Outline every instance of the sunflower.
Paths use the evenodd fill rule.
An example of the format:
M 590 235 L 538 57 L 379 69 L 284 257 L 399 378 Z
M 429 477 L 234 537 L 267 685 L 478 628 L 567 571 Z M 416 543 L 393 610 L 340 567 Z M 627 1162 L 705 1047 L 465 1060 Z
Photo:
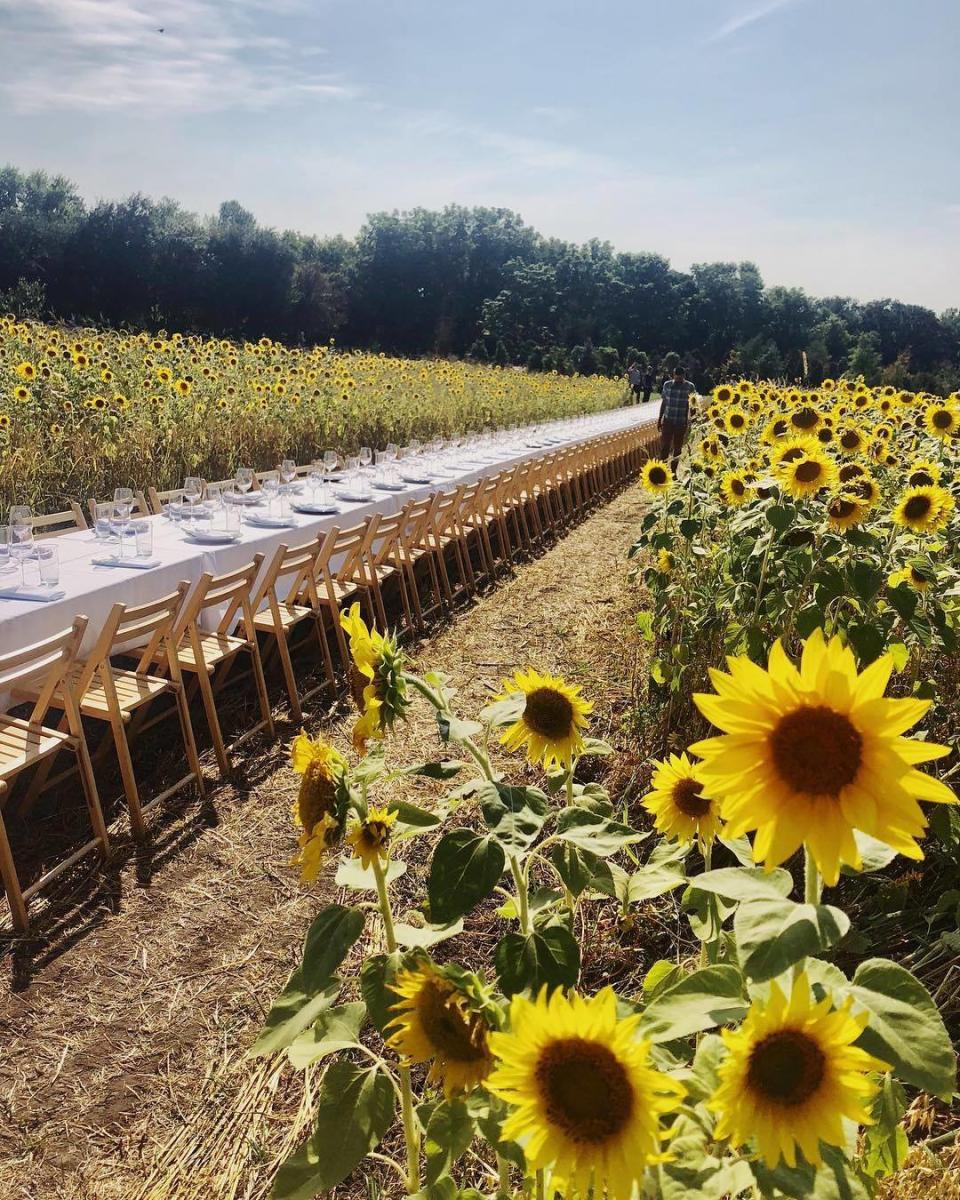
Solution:
M 713 396 L 717 403 L 723 405 L 730 403 L 734 394 L 734 390 L 728 385 L 724 384 L 716 387 L 713 392 Z
M 654 764 L 656 768 L 651 783 L 652 790 L 643 800 L 643 806 L 654 818 L 654 828 L 669 839 L 689 844 L 696 836 L 704 844 L 711 844 L 721 829 L 718 804 L 703 794 L 703 785 L 698 775 L 697 768 L 685 752 Z
M 397 819 L 397 812 L 383 807 L 371 806 L 368 810 L 366 818 L 357 822 L 346 839 L 353 849 L 354 857 L 359 858 L 364 868 L 369 869 L 374 861 L 385 858 L 388 854 L 392 826 Z
M 937 402 L 927 406 L 924 412 L 924 422 L 928 431 L 934 436 L 944 439 L 953 435 L 960 427 L 960 415 L 955 408 L 946 402 Z
M 811 441 L 807 438 L 792 436 L 783 439 L 773 446 L 770 453 L 771 466 L 775 469 L 798 461 L 807 455 L 811 450 Z
M 24 403 L 29 400 L 31 394 L 29 389 L 22 385 L 17 385 L 12 392 L 13 398 L 20 403 Z
M 907 487 L 929 487 L 939 484 L 942 476 L 941 466 L 931 460 L 921 459 L 915 461 L 910 468 L 907 480 Z
M 191 382 L 185 378 L 177 379 L 174 385 L 175 390 L 182 396 L 189 396 L 191 389 Z
M 731 406 L 728 410 L 725 417 L 725 426 L 727 431 L 732 435 L 737 436 L 746 432 L 749 426 L 749 418 L 746 412 L 742 408 L 735 406 Z
M 844 1119 L 860 1125 L 873 1124 L 869 1104 L 879 1088 L 867 1073 L 888 1071 L 888 1066 L 854 1045 L 869 1022 L 869 1014 L 852 1014 L 853 997 L 849 997 L 837 1008 L 829 994 L 817 1003 L 805 971 L 795 977 L 788 999 L 776 981 L 771 984 L 768 1000 L 755 999 L 739 1029 L 721 1031 L 727 1053 L 718 1070 L 720 1085 L 707 1104 L 719 1116 L 714 1135 L 718 1140 L 729 1139 L 735 1148 L 753 1142 L 760 1157 L 771 1170 L 783 1160 L 790 1168 L 796 1165 L 798 1147 L 809 1164 L 821 1165 L 820 1145 L 845 1146 Z
M 843 492 L 832 499 L 828 506 L 827 512 L 829 526 L 838 531 L 844 531 L 862 522 L 868 511 L 867 506 L 861 498 L 850 492 Z
M 782 415 L 771 418 L 765 427 L 760 440 L 767 445 L 772 445 L 780 439 L 791 435 L 791 427 L 788 420 L 785 416 Z
M 24 361 L 16 369 L 19 376 L 26 381 L 30 381 L 34 379 L 37 373 L 34 364 Z
M 660 573 L 667 575 L 671 574 L 676 566 L 676 562 L 675 557 L 671 551 L 661 548 L 658 553 L 657 564 L 657 568 Z
M 301 877 L 304 882 L 314 882 L 321 867 L 325 853 L 343 833 L 345 809 L 339 798 L 338 792 L 347 764 L 342 755 L 321 738 L 310 739 L 302 729 L 291 745 L 291 766 L 302 778 L 297 797 L 293 805 L 293 817 L 302 830 L 299 840 L 299 851 L 293 863 L 301 866 Z
M 820 453 L 811 449 L 803 456 L 781 466 L 781 476 L 786 490 L 797 499 L 814 495 L 821 490 L 834 484 L 837 477 L 837 469 L 832 460 Z
M 736 471 L 730 471 L 725 474 L 720 484 L 720 493 L 726 505 L 733 507 L 738 507 L 743 505 L 751 498 L 748 491 L 747 481 L 743 473 Z
M 401 998 L 390 1007 L 393 1014 L 387 1044 L 406 1060 L 415 1064 L 431 1062 L 427 1082 L 441 1083 L 446 1096 L 471 1090 L 482 1082 L 494 1067 L 488 1043 L 489 1021 L 479 1000 L 480 982 L 456 967 L 440 967 L 425 959 L 416 967 L 400 970 L 389 988 Z
M 6 429 L 10 427 L 11 423 L 11 417 L 6 413 L 0 413 L 0 429 Z
M 403 672 L 405 658 L 394 637 L 382 635 L 376 629 L 368 629 L 360 614 L 360 605 L 354 602 L 348 613 L 341 614 L 341 625 L 348 634 L 352 666 L 350 672 L 351 691 L 361 715 L 353 730 L 353 744 L 358 753 L 364 754 L 368 739 L 382 739 L 409 705 Z
M 789 418 L 790 424 L 793 430 L 802 434 L 811 434 L 820 423 L 821 418 L 817 410 L 808 404 L 804 404 L 792 412 Z
M 526 746 L 529 760 L 547 770 L 556 765 L 570 769 L 574 758 L 583 751 L 583 731 L 587 725 L 587 718 L 595 706 L 582 698 L 580 687 L 567 684 L 562 678 L 530 669 L 516 671 L 514 677 L 503 681 L 504 690 L 496 699 L 503 700 L 523 694 L 524 706 L 517 720 L 507 728 L 500 740 L 510 753 Z
M 843 862 L 859 870 L 862 860 L 853 833 L 858 829 L 914 860 L 924 857 L 916 839 L 924 834 L 927 822 L 917 800 L 956 804 L 957 798 L 946 785 L 916 769 L 916 765 L 949 754 L 948 747 L 900 736 L 927 712 L 931 701 L 883 698 L 893 667 L 893 657 L 884 654 L 859 675 L 852 652 L 836 636 L 827 643 L 818 629 L 805 641 L 799 671 L 788 659 L 779 640 L 773 643 L 766 672 L 745 657 L 729 658 L 730 675 L 711 668 L 710 676 L 718 694 L 694 694 L 701 713 L 724 733 L 689 747 L 704 761 L 697 770 L 707 792 L 718 799 L 731 839 L 755 829 L 754 859 L 772 870 L 805 844 L 828 885 L 835 885 Z
M 510 1008 L 510 1032 L 493 1032 L 489 1039 L 497 1065 L 487 1081 L 487 1089 L 504 1100 L 511 1110 L 503 1126 L 503 1138 L 521 1143 L 529 1171 L 551 1169 L 551 1187 L 566 1194 L 606 1196 L 611 1200 L 631 1200 L 647 1165 L 665 1161 L 660 1116 L 678 1108 L 684 1094 L 683 1085 L 649 1065 L 650 1042 L 637 1037 L 639 1014 L 617 1019 L 617 997 L 609 986 L 590 999 L 556 990 L 548 999 L 546 986 L 533 1001 L 516 994 Z
M 642 486 L 651 493 L 665 493 L 669 491 L 673 482 L 673 474 L 668 464 L 658 459 L 649 459 L 644 466 L 641 476 Z
M 854 479 L 851 487 L 847 489 L 853 492 L 868 509 L 873 506 L 880 500 L 880 491 L 878 483 L 869 472 L 864 471 L 862 475 Z
M 910 488 L 902 494 L 895 507 L 892 516 L 894 523 L 917 533 L 932 532 L 943 528 L 949 521 L 954 508 L 953 496 L 943 488 L 935 486 Z

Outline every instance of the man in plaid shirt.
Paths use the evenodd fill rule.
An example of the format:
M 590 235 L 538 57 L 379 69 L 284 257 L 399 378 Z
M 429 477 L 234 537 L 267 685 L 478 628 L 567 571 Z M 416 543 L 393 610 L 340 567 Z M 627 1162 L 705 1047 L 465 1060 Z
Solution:
M 661 390 L 662 401 L 658 422 L 658 428 L 661 434 L 661 458 L 665 460 L 670 459 L 671 469 L 676 474 L 680 456 L 688 432 L 690 396 L 696 391 L 694 385 L 685 379 L 685 371 L 679 364 L 674 371 L 672 380 L 665 383 Z

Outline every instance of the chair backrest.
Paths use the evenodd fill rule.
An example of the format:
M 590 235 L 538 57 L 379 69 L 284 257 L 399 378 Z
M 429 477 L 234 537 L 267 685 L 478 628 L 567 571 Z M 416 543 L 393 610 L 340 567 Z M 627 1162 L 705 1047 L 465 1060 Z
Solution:
M 182 499 L 183 495 L 183 487 L 159 491 L 151 485 L 147 489 L 146 495 L 150 510 L 155 515 L 162 515 L 165 503 Z
M 113 695 L 112 682 L 109 677 L 110 659 L 120 654 L 137 659 L 134 669 L 139 676 L 149 674 L 151 667 L 158 661 L 167 667 L 172 678 L 178 681 L 180 676 L 177 648 L 176 624 L 190 586 L 187 581 L 182 581 L 173 593 L 137 606 L 129 606 L 121 602 L 114 604 L 95 643 L 74 682 L 75 695 L 81 700 L 98 670 L 109 697 Z
M 149 516 L 151 512 L 144 494 L 141 490 L 134 490 L 134 498 L 131 513 L 131 517 L 142 517 Z M 111 503 L 113 499 L 99 501 L 95 498 L 88 498 L 87 506 L 92 522 L 96 523 L 96 507 L 98 503 Z
M 375 517 L 349 529 L 336 531 L 336 540 L 326 549 L 331 540 L 331 534 L 324 542 L 324 546 L 318 559 L 318 570 L 321 559 L 325 559 L 329 566 L 330 573 L 342 582 L 348 582 L 355 572 L 362 569 L 362 555 L 366 544 L 369 527 Z
M 34 538 L 38 540 L 57 536 L 74 531 L 87 529 L 88 525 L 80 505 L 75 501 L 71 501 L 69 508 L 60 512 L 33 517 Z
M 71 627 L 38 642 L 0 656 L 0 692 L 14 693 L 25 685 L 31 685 L 23 689 L 36 697 L 28 720 L 30 724 L 41 725 L 54 695 L 60 687 L 77 655 L 88 621 L 85 616 L 77 616 Z
M 256 588 L 251 601 L 251 606 L 255 615 L 262 608 L 265 602 L 273 613 L 275 619 L 279 619 L 279 605 L 309 602 L 310 607 L 316 609 L 318 605 L 315 578 L 315 564 L 321 548 L 321 539 L 314 539 L 307 543 L 291 547 L 281 544 L 268 563 L 260 583 Z
M 407 552 L 426 544 L 432 524 L 432 515 L 436 500 L 436 493 L 426 497 L 408 502 L 403 508 L 404 523 L 400 538 L 401 545 Z
M 217 623 L 217 633 L 229 634 L 238 618 L 243 622 L 245 638 L 249 640 L 256 637 L 253 625 L 252 595 L 265 555 L 257 553 L 249 564 L 216 577 L 208 572 L 203 575 L 186 602 L 176 623 L 175 634 L 178 639 L 195 625 L 202 612 L 221 606 L 224 610 Z
M 457 534 L 457 519 L 459 512 L 461 499 L 464 489 L 464 485 L 461 486 L 452 491 L 439 494 L 434 511 L 433 522 L 433 530 L 436 536 L 448 536 Z
M 254 490 L 258 490 L 262 488 L 263 483 L 268 480 L 273 480 L 279 482 L 279 469 L 275 468 L 268 470 L 258 471 L 254 473 L 254 482 L 253 486 Z
M 401 511 L 387 516 L 378 513 L 371 520 L 364 549 L 364 556 L 368 564 L 374 567 L 381 566 L 395 556 L 406 524 L 405 512 Z

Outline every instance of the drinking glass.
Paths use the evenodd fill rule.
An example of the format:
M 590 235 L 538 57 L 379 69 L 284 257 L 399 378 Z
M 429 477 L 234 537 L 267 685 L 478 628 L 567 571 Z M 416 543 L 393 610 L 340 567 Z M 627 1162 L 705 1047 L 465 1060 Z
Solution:
M 361 446 L 359 453 L 359 463 L 361 468 L 369 467 L 373 459 L 372 449 L 368 446 Z
M 134 498 L 132 489 L 121 487 L 115 489 L 112 524 L 117 533 L 119 544 L 119 557 L 123 558 L 123 539 L 129 520 L 132 511 Z
M 313 498 L 315 501 L 317 492 L 323 481 L 323 476 L 321 470 L 313 469 L 308 473 L 307 481 Z
M 237 469 L 236 476 L 236 484 L 241 494 L 246 495 L 250 490 L 254 481 L 254 471 L 250 468 L 242 467 Z
M 33 523 L 32 512 L 29 506 L 14 506 L 10 508 L 11 552 L 20 562 L 22 583 L 26 585 L 25 565 L 27 558 L 32 555 L 33 545 Z
M 112 523 L 114 506 L 112 502 L 94 502 L 94 523 L 96 539 L 101 542 L 109 541 L 112 536 Z
M 50 545 L 42 545 L 37 547 L 37 555 L 39 562 L 39 570 L 41 585 L 46 588 L 54 588 L 59 584 L 60 574 L 60 563 L 58 547 Z
M 6 525 L 0 525 L 0 573 L 9 567 L 11 534 L 10 527 Z
M 332 476 L 336 472 L 339 461 L 339 456 L 335 450 L 326 450 L 323 456 L 323 463 L 328 476 Z
M 272 515 L 274 512 L 274 502 L 278 498 L 280 490 L 280 485 L 279 480 L 269 477 L 263 481 L 262 486 L 263 491 L 267 499 L 267 507 L 268 513 Z
M 194 513 L 194 507 L 200 500 L 203 494 L 203 482 L 201 478 L 197 477 L 186 477 L 184 483 L 184 498 L 190 506 L 190 516 L 193 517 Z
M 153 552 L 153 524 L 147 519 L 135 521 L 133 526 L 135 534 L 136 546 L 136 554 L 137 558 L 149 559 Z
M 288 485 L 296 479 L 297 467 L 295 461 L 291 459 L 283 459 L 279 465 L 279 476 L 281 481 L 284 485 Z

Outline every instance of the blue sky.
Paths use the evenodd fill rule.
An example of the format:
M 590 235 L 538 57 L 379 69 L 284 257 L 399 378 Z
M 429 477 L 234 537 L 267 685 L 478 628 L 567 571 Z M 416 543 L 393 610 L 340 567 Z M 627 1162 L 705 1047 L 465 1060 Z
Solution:
M 319 233 L 354 233 L 368 211 L 457 202 L 511 207 L 545 233 L 573 239 L 604 238 L 623 249 L 661 251 L 682 269 L 694 261 L 753 259 L 768 282 L 801 285 L 815 293 L 897 297 L 939 309 L 960 304 L 960 124 L 960 4 L 951 0 L 590 0 L 193 0 L 0 0 L 0 162 L 67 173 L 89 199 L 140 192 L 173 196 L 195 211 L 213 211 L 222 199 L 237 198 L 267 224 Z

